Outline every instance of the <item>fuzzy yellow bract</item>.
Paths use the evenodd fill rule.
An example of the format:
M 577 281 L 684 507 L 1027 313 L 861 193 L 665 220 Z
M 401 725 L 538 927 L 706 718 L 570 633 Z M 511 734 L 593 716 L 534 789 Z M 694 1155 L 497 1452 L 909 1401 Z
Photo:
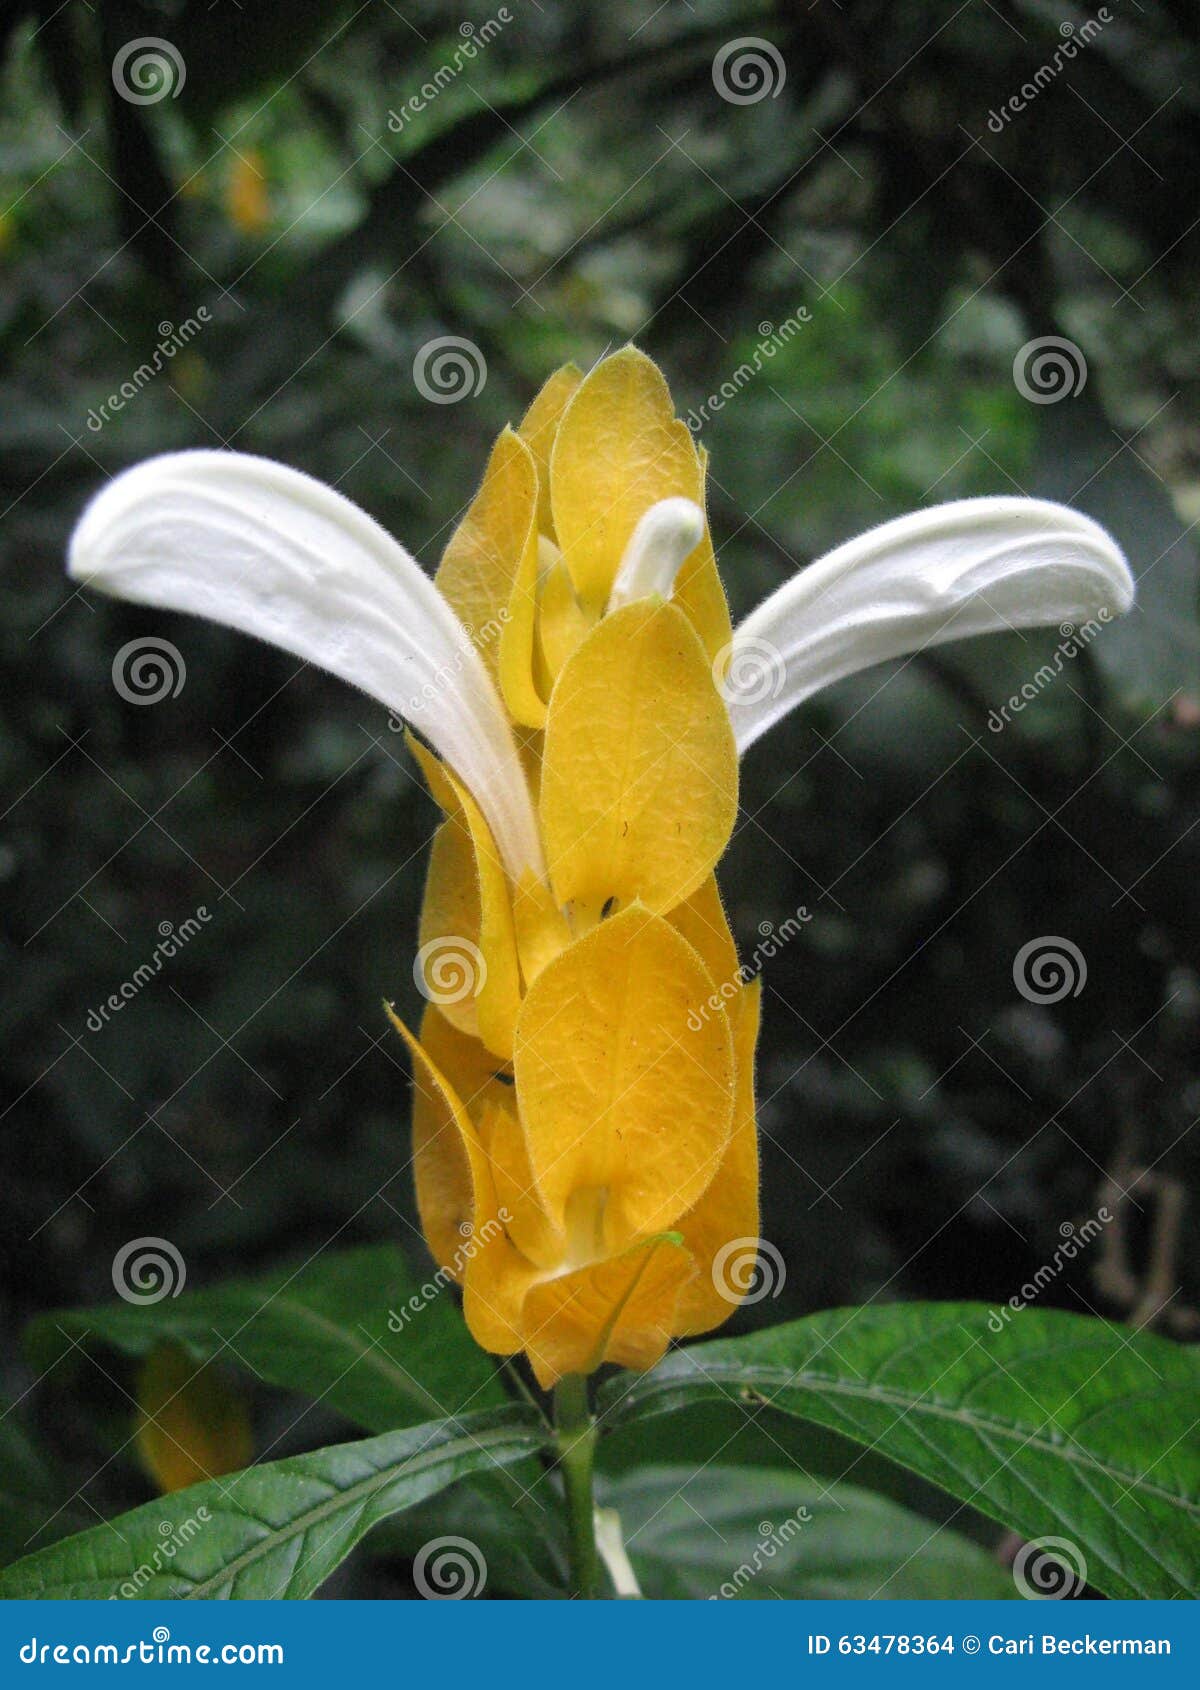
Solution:
M 478 645 L 511 719 L 537 808 L 546 873 L 509 877 L 483 814 L 458 776 L 419 744 L 412 747 L 445 818 L 434 840 L 421 923 L 422 986 L 429 1003 L 417 1036 L 395 1019 L 413 1055 L 415 1184 L 423 1229 L 439 1267 L 462 1286 L 465 1317 L 478 1343 L 498 1355 L 524 1352 L 543 1387 L 607 1363 L 649 1368 L 674 1337 L 709 1330 L 730 1316 L 739 1294 L 720 1274 L 723 1246 L 758 1236 L 758 1173 L 753 1076 L 759 993 L 744 984 L 713 871 L 729 840 L 737 809 L 737 749 L 717 680 L 731 625 L 708 529 L 677 569 L 669 594 L 613 598 L 613 587 L 645 513 L 665 499 L 703 507 L 705 467 L 654 363 L 631 346 L 604 360 L 585 378 L 570 365 L 550 377 L 517 429 L 506 429 L 493 451 L 480 489 L 448 546 L 436 579 Z M 460 970 L 447 982 L 437 967 L 457 945 Z

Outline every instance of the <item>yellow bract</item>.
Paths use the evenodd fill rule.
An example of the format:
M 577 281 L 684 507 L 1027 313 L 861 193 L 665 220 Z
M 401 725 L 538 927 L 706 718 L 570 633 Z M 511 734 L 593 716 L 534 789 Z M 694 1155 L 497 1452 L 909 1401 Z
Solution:
M 720 1270 L 724 1245 L 752 1246 L 758 1223 L 753 1067 L 759 993 L 745 986 L 713 873 L 737 817 L 737 764 L 733 733 L 716 682 L 731 635 L 708 527 L 677 573 L 670 599 L 639 598 L 608 612 L 610 593 L 633 529 L 656 502 L 678 496 L 703 506 L 704 466 L 654 364 L 630 346 L 582 376 L 570 365 L 549 378 L 519 426 L 496 442 L 481 488 L 446 550 L 437 580 L 481 649 L 510 716 L 538 814 L 547 874 L 509 879 L 478 805 L 454 772 L 414 742 L 413 750 L 446 817 L 434 840 L 421 923 L 421 986 L 430 1000 L 417 1039 L 392 1015 L 414 1058 L 414 1176 L 421 1223 L 439 1267 L 461 1285 L 465 1318 L 478 1343 L 497 1354 L 524 1352 L 543 1387 L 609 1362 L 644 1369 L 659 1359 L 673 1336 L 711 1329 L 729 1315 L 739 1295 Z
M 688 1020 L 714 988 L 699 956 L 667 921 L 637 907 L 604 922 L 546 968 L 526 997 L 518 1024 L 514 1072 L 532 1175 L 548 1214 L 568 1239 L 569 1251 L 583 1258 L 613 1254 L 640 1238 L 667 1229 L 697 1200 L 712 1178 L 728 1141 L 733 1108 L 733 1056 L 730 1030 L 724 1014 L 702 1019 L 696 1031 Z
M 428 939 L 422 938 L 427 996 L 451 1009 L 473 996 L 477 1032 L 489 1048 L 505 1060 L 511 1058 L 515 1023 L 520 1000 L 520 977 L 510 892 L 500 856 L 479 806 L 457 779 L 426 749 L 410 737 L 410 743 L 435 797 L 447 813 L 445 828 L 458 828 L 460 837 L 452 848 L 434 849 L 425 906 L 433 910 Z M 477 928 L 465 932 L 445 927 L 457 903 L 472 918 L 478 908 Z M 475 878 L 474 900 L 466 892 L 469 881 L 461 835 L 469 838 Z M 476 1030 L 454 1015 L 450 1016 L 468 1031 Z M 456 872 L 457 885 L 445 879 Z
M 531 404 L 522 421 L 518 432 L 535 457 L 539 482 L 538 503 L 538 528 L 551 540 L 555 539 L 550 490 L 550 459 L 562 415 L 583 378 L 576 366 L 567 364 L 551 375 Z
M 723 669 L 732 637 L 732 626 L 728 605 L 720 578 L 710 533 L 706 524 L 701 542 L 684 562 L 676 578 L 673 591 L 673 600 L 689 618 L 711 660 Z M 703 478 L 707 481 L 707 452 L 700 455 Z
M 501 638 L 514 584 L 529 544 L 536 550 L 538 477 L 534 456 L 521 437 L 506 427 L 494 447 L 479 491 L 448 544 L 435 577 L 436 584 L 470 633 L 494 676 L 499 670 Z
M 651 360 L 631 346 L 602 361 L 581 383 L 562 416 L 551 458 L 551 497 L 557 540 L 581 600 L 598 614 L 606 604 L 623 552 L 641 516 L 655 503 L 676 495 L 701 503 L 702 479 L 698 457 L 688 427 L 676 417 L 666 381 Z
M 604 618 L 567 663 L 555 687 L 547 724 L 540 811 L 551 883 L 558 903 L 575 908 L 589 924 L 612 899 L 623 905 L 638 899 L 656 911 L 667 911 L 690 896 L 712 870 L 729 840 L 737 809 L 737 754 L 727 710 L 715 687 L 708 658 L 685 616 L 671 603 L 638 601 Z

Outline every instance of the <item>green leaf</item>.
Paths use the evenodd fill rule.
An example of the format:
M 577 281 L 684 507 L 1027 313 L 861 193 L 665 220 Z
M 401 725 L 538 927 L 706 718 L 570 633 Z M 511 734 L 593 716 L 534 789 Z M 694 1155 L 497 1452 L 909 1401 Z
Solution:
M 311 1595 L 376 1523 L 433 1495 L 464 1476 L 514 1464 L 545 1446 L 551 1435 L 532 1409 L 514 1404 L 503 1409 L 398 1431 L 254 1467 L 234 1476 L 193 1486 L 28 1556 L 0 1574 L 0 1599 L 196 1598 L 301 1599 Z
M 606 1488 L 602 1501 L 619 1510 L 625 1544 L 646 1598 L 843 1599 L 1016 1598 L 1015 1581 L 978 1544 L 852 1484 L 823 1485 L 792 1471 L 729 1467 L 660 1466 L 643 1469 Z
M 175 1341 L 199 1361 L 214 1358 L 245 1369 L 266 1383 L 312 1397 L 368 1430 L 381 1431 L 490 1406 L 506 1400 L 492 1363 L 470 1338 L 450 1287 L 430 1280 L 424 1288 L 401 1252 L 392 1245 L 374 1245 L 341 1252 L 325 1251 L 298 1269 L 279 1270 L 263 1278 L 192 1291 L 151 1304 L 110 1303 L 96 1308 L 50 1312 L 32 1323 L 25 1338 L 30 1361 L 39 1374 L 50 1370 L 75 1344 L 104 1345 L 138 1358 L 163 1341 Z
M 0 1410 L 0 1567 L 16 1560 L 36 1537 L 44 1542 L 80 1529 L 94 1517 L 71 1504 L 63 1506 L 62 1494 L 69 1496 L 77 1489 L 73 1480 L 69 1483 L 18 1420 L 11 1404 Z
M 414 1560 L 423 1544 L 439 1536 L 452 1535 L 468 1538 L 486 1558 L 489 1594 L 528 1599 L 565 1599 L 568 1587 L 568 1557 L 561 1487 L 557 1477 L 531 1461 L 503 1473 L 475 1475 L 390 1520 L 373 1533 L 367 1550 Z
M 910 1304 L 837 1310 L 741 1338 L 681 1349 L 643 1377 L 616 1379 L 601 1396 L 611 1426 L 708 1399 L 740 1400 L 748 1414 L 766 1406 L 834 1429 L 915 1472 L 1029 1539 L 1066 1537 L 1086 1559 L 1088 1582 L 1111 1597 L 1192 1597 L 1200 1590 L 1200 1356 L 1196 1351 L 1104 1322 L 1053 1311 L 1018 1310 L 1008 1320 L 978 1304 Z

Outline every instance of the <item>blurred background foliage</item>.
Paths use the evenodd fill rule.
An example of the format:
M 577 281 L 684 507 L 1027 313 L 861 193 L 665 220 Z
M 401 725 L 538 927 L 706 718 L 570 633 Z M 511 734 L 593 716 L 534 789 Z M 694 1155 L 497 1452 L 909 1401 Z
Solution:
M 988 122 L 1091 13 L 1041 1 L 544 6 L 509 0 L 507 21 L 422 113 L 388 121 L 499 10 L 408 0 L 402 5 L 39 2 L 3 8 L 0 359 L 4 828 L 0 844 L 5 962 L 4 1394 L 27 1399 L 5 1425 L 18 1490 L 56 1461 L 85 1476 L 130 1427 L 120 1382 L 34 1383 L 14 1336 L 34 1311 L 110 1297 L 113 1252 L 143 1233 L 175 1241 L 197 1286 L 350 1241 L 397 1237 L 421 1263 L 407 1165 L 407 1073 L 379 1000 L 416 1008 L 410 963 L 432 807 L 383 711 L 316 672 L 209 626 L 87 599 L 66 587 L 61 564 L 72 520 L 102 479 L 155 450 L 226 443 L 307 468 L 362 503 L 431 567 L 478 480 L 491 438 L 561 360 L 585 363 L 631 336 L 662 363 L 686 414 L 803 307 L 810 317 L 706 426 L 714 535 L 736 611 L 838 540 L 924 501 L 1016 490 L 1062 497 L 1111 525 L 1143 580 L 1138 611 L 1077 659 L 1000 733 L 988 718 L 1053 652 L 1057 634 L 961 645 L 845 684 L 801 711 L 746 759 L 742 818 L 722 879 L 744 951 L 804 905 L 813 919 L 768 965 L 761 1062 L 765 1229 L 789 1267 L 783 1294 L 740 1313 L 738 1327 L 867 1297 L 1007 1299 L 1106 1200 L 1123 1219 L 1047 1290 L 1046 1301 L 1195 1334 L 1194 1208 L 1200 1012 L 1200 664 L 1193 523 L 1200 519 L 1197 168 L 1200 19 L 1185 0 L 1110 1 L 1105 27 L 1017 115 Z M 186 686 L 151 709 L 124 702 L 111 683 L 115 652 L 142 634 L 171 640 L 186 659 Z M 1087 957 L 1087 987 L 1055 1005 L 1031 1005 L 1014 988 L 1014 954 L 1041 934 L 1067 936 Z M 413 385 L 415 354 L 440 335 L 468 337 L 486 358 L 486 386 L 454 406 L 432 406 Z M 1013 378 L 1019 348 L 1046 334 L 1070 338 L 1086 361 L 1087 386 L 1053 404 L 1031 404 Z M 714 90 L 713 55 L 742 35 L 769 39 L 788 73 L 773 97 L 737 105 Z M 187 73 L 171 96 L 141 105 L 118 96 L 110 68 L 123 43 L 167 38 Z M 201 905 L 211 917 L 150 986 L 96 1031 L 87 1017 Z M 88 421 L 165 336 L 203 310 L 210 321 L 117 415 Z M 146 1494 L 128 1449 L 86 1492 L 102 1508 Z M 264 1436 L 295 1416 L 266 1397 L 254 1409 Z M 294 1439 L 333 1435 L 316 1409 Z M 728 1432 L 696 1423 L 691 1451 Z

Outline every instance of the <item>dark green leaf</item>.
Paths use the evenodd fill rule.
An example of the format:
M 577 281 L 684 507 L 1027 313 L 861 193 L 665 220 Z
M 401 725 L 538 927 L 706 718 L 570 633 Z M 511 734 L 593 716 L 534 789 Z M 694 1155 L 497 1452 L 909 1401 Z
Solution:
M 490 1406 L 505 1399 L 492 1364 L 470 1339 L 449 1286 L 422 1288 L 400 1250 L 388 1244 L 337 1252 L 325 1251 L 297 1270 L 283 1270 L 261 1279 L 192 1291 L 151 1304 L 112 1303 L 95 1308 L 51 1312 L 34 1322 L 26 1339 L 31 1362 L 40 1374 L 46 1371 L 76 1343 L 107 1346 L 138 1357 L 162 1341 L 178 1342 L 198 1360 L 213 1358 L 245 1368 L 268 1384 L 309 1395 L 368 1430 L 378 1431 Z M 410 1297 L 421 1306 L 407 1309 Z
M 952 1531 L 853 1485 L 824 1485 L 781 1469 L 664 1466 L 642 1469 L 608 1488 L 602 1500 L 619 1511 L 625 1543 L 645 1596 L 653 1598 L 842 1599 L 1015 1598 L 1015 1582 L 982 1548 Z
M 196 1485 L 35 1553 L 0 1573 L 0 1599 L 203 1598 L 298 1599 L 310 1596 L 379 1520 L 430 1497 L 466 1475 L 511 1465 L 541 1449 L 549 1436 L 533 1410 L 515 1405 L 500 1410 L 406 1429 L 252 1468 L 231 1477 Z
M 0 1567 L 21 1556 L 33 1540 L 44 1542 L 80 1529 L 92 1517 L 73 1505 L 63 1506 L 62 1499 L 76 1488 L 55 1470 L 53 1463 L 17 1420 L 11 1405 L 0 1412 Z
M 1066 1537 L 1086 1562 L 1088 1582 L 1112 1597 L 1191 1597 L 1200 1589 L 1200 1359 L 1195 1350 L 1090 1318 L 1025 1308 L 1005 1319 L 981 1305 L 912 1304 L 837 1310 L 742 1338 L 682 1349 L 641 1379 L 614 1381 L 605 1394 L 612 1425 L 707 1398 L 738 1399 L 751 1414 L 767 1406 L 835 1429 L 921 1475 L 1028 1538 Z
M 566 1596 L 568 1581 L 567 1551 L 561 1489 L 556 1475 L 530 1461 L 499 1474 L 477 1474 L 384 1523 L 372 1536 L 368 1549 L 413 1560 L 423 1544 L 440 1535 L 467 1537 L 487 1559 L 489 1593 L 532 1599 L 560 1599 Z

